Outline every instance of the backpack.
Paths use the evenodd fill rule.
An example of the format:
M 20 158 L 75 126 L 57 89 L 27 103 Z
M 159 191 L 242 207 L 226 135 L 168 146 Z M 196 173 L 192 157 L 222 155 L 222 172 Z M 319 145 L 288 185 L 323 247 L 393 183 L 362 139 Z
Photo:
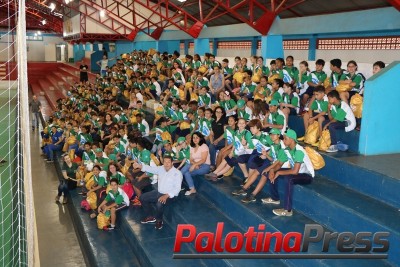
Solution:
M 309 157 L 314 168 L 316 170 L 322 169 L 325 165 L 325 162 L 322 156 L 316 151 L 313 148 L 309 147 L 305 147 L 305 150 L 308 156 Z

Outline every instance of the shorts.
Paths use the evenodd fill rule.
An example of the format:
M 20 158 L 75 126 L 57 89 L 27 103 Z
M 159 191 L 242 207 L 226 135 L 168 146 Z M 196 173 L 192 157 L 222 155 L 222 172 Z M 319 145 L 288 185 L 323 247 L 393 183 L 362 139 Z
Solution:
M 313 111 L 312 114 L 313 117 L 317 116 L 319 113 Z M 327 114 L 323 116 L 325 120 L 329 120 L 329 116 Z
M 232 157 L 231 159 L 228 155 L 226 158 L 225 156 L 225 161 L 226 161 L 228 165 L 232 167 L 238 164 L 238 162 L 237 157 Z
M 311 86 L 309 86 L 306 90 L 301 96 L 305 95 L 305 94 L 309 96 L 310 97 L 312 97 L 315 89 L 315 87 Z
M 271 163 L 268 159 L 266 160 L 265 160 L 261 166 L 256 169 L 259 174 L 263 174 L 261 173 L 272 164 Z
M 127 207 L 126 203 L 122 202 L 123 203 L 119 204 L 114 208 L 116 208 L 116 212 L 117 211 L 126 207 Z M 115 201 L 110 201 L 109 203 L 108 201 L 106 205 L 109 206 L 115 203 Z

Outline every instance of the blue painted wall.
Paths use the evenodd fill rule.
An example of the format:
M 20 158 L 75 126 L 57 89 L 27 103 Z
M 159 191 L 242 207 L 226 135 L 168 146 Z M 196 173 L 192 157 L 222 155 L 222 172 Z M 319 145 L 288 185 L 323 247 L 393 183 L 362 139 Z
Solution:
M 117 41 L 116 44 L 116 55 L 118 55 L 118 56 L 125 53 L 129 53 L 133 51 L 134 49 L 134 43 L 129 41 Z
M 361 154 L 368 155 L 388 154 L 395 153 L 400 153 L 400 141 L 399 137 L 400 129 L 399 119 L 400 109 L 399 101 L 400 97 L 400 90 L 398 90 L 398 84 L 400 84 L 400 61 L 395 61 L 383 70 L 366 81 L 365 87 L 362 124 L 360 136 L 360 141 L 359 145 Z
M 210 48 L 209 39 L 207 38 L 202 39 L 198 38 L 194 40 L 194 54 L 205 55 L 203 54 L 208 53 L 210 52 Z M 213 53 L 215 54 L 216 52 L 214 51 Z
M 136 41 L 135 39 L 134 45 L 134 49 L 139 50 L 147 50 L 151 48 L 155 48 L 156 46 L 156 41 Z
M 103 51 L 97 51 L 93 53 L 92 52 L 90 60 L 91 64 L 91 72 L 98 73 L 100 72 L 100 67 L 96 62 L 101 60 L 103 56 Z
M 77 62 L 81 60 L 85 57 L 85 50 L 83 48 L 83 44 L 75 44 L 73 47 L 73 54 L 74 62 Z
M 267 59 L 273 59 L 281 57 L 282 58 L 284 57 L 283 44 L 283 36 L 281 35 L 268 35 L 266 36 L 262 36 L 261 39 L 261 56 L 262 56 Z
M 171 54 L 175 51 L 180 51 L 180 41 L 178 40 L 174 40 L 166 41 L 160 40 L 156 42 L 156 49 L 162 53 L 166 51 L 167 52 Z

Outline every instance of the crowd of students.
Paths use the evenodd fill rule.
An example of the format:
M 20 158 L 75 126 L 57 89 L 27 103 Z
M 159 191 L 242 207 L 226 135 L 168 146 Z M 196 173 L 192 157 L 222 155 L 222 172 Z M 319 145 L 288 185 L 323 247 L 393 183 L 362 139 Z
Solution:
M 293 129 L 288 129 L 288 122 L 295 116 L 303 116 L 305 128 L 317 121 L 321 132 L 324 128 L 330 131 L 331 145 L 326 152 L 337 152 L 337 130 L 352 131 L 356 126 L 356 120 L 349 103 L 354 96 L 363 94 L 365 77 L 357 71 L 357 64 L 354 60 L 347 63 L 347 71 L 342 69 L 341 59 L 330 60 L 331 74 L 326 74 L 323 70 L 326 61 L 320 59 L 316 61 L 315 71 L 310 71 L 307 61 L 301 61 L 298 68 L 293 65 L 293 57 L 278 58 L 265 67 L 263 57 L 252 56 L 249 63 L 246 58 L 236 57 L 231 66 L 227 58 L 218 63 L 213 54 L 198 55 L 182 57 L 175 51 L 172 55 L 151 50 L 147 51 L 135 51 L 120 56 L 114 65 L 109 66 L 106 55 L 100 63 L 102 69 L 94 81 L 87 81 L 87 75 L 81 75 L 81 80 L 69 88 L 67 98 L 58 100 L 58 107 L 42 133 L 43 141 L 43 154 L 48 162 L 53 162 L 56 151 L 63 151 L 63 181 L 60 185 L 56 201 L 64 194 L 63 204 L 67 202 L 66 193 L 77 186 L 82 186 L 84 196 L 96 194 L 96 204 L 91 206 L 91 218 L 110 210 L 111 222 L 105 229 L 114 230 L 116 210 L 132 205 L 148 207 L 149 195 L 143 195 L 156 186 L 159 176 L 149 171 L 153 166 L 172 163 L 173 170 L 180 170 L 185 182 L 182 187 L 187 187 L 186 196 L 196 194 L 195 179 L 207 179 L 215 182 L 231 175 L 235 167 L 240 169 L 243 175 L 243 185 L 231 194 L 243 197 L 242 202 L 247 203 L 256 201 L 256 196 L 267 183 L 271 196 L 261 200 L 265 204 L 278 206 L 283 199 L 283 207 L 272 210 L 277 216 L 291 216 L 293 185 L 310 183 L 315 175 L 314 167 L 303 147 L 297 143 L 302 140 Z M 156 229 L 162 229 L 162 215 L 157 210 L 157 220 L 150 216 L 143 219 L 142 223 L 156 222 Z M 159 190 L 160 203 L 158 209 L 176 196 Z M 149 100 L 155 107 L 153 121 L 145 121 L 149 116 L 144 107 Z M 285 196 L 280 198 L 277 188 L 277 180 L 285 184 Z M 374 66 L 374 73 L 385 67 L 384 62 L 376 62 Z M 253 192 L 248 191 L 260 175 L 259 181 Z M 85 74 L 88 66 L 81 64 L 81 69 Z M 156 171 L 164 174 L 170 171 Z

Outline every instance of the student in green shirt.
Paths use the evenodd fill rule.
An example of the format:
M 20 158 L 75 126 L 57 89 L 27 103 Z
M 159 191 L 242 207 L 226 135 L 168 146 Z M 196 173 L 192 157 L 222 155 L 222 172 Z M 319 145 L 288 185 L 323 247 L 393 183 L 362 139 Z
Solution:
M 175 162 L 173 163 L 176 168 L 180 170 L 186 163 L 190 163 L 190 149 L 188 145 L 187 146 L 186 138 L 184 137 L 180 137 L 177 139 L 176 146 L 177 153 Z
M 208 141 L 210 138 L 210 134 L 211 134 L 213 118 L 212 119 L 213 113 L 212 109 L 208 108 L 204 110 L 204 118 L 201 118 L 199 121 L 199 127 L 198 131 L 202 133 L 206 141 Z
M 267 177 L 262 175 L 255 189 L 250 193 L 246 192 L 256 180 L 259 175 L 263 173 L 267 173 L 273 167 L 278 164 L 278 161 L 285 162 L 286 160 L 282 147 L 283 147 L 283 143 L 280 139 L 280 131 L 274 128 L 270 130 L 269 135 L 271 142 L 269 146 L 270 148 L 269 150 L 263 149 L 259 157 L 264 161 L 260 166 L 256 167 L 253 171 L 249 176 L 242 188 L 234 191 L 233 190 L 232 194 L 238 196 L 245 196 L 241 201 L 244 203 L 256 202 L 256 195 L 262 190 L 265 185 L 267 181 Z
M 353 60 L 352 60 L 348 62 L 347 67 L 347 72 L 345 72 L 346 78 L 344 82 L 348 84 L 351 88 L 351 90 L 347 92 L 340 92 L 340 95 L 341 99 L 347 103 L 349 103 L 349 99 L 357 93 L 360 93 L 364 87 L 365 78 L 363 74 L 357 72 L 358 67 L 357 63 Z
M 282 102 L 280 103 L 280 107 L 283 112 L 285 115 L 286 121 L 290 120 L 289 119 L 289 115 L 290 115 L 294 116 L 298 114 L 300 107 L 300 100 L 299 96 L 296 91 L 291 84 L 287 83 L 286 82 L 283 86 L 284 94 L 283 92 Z
M 105 157 L 104 156 L 103 150 L 100 148 L 96 148 L 95 151 L 96 159 L 95 157 L 94 163 L 101 167 L 103 170 L 107 171 L 108 169 L 109 162 L 109 158 Z
M 251 132 L 246 129 L 246 121 L 243 119 L 238 119 L 238 129 L 235 133 L 233 137 L 233 146 L 230 152 L 229 156 L 226 157 L 216 169 L 216 170 L 206 175 L 207 179 L 215 181 L 223 178 L 224 173 L 225 174 L 233 167 L 238 163 L 238 156 L 246 154 L 251 154 L 254 147 L 252 140 L 252 136 Z
M 117 211 L 128 206 L 129 206 L 129 199 L 125 192 L 120 188 L 118 186 L 118 180 L 115 178 L 111 178 L 110 183 L 111 189 L 106 196 L 103 202 L 99 205 L 98 210 L 99 213 L 110 213 L 111 220 L 111 224 L 107 226 L 106 226 L 102 229 L 108 231 L 116 229 L 115 228 L 116 220 L 116 211 Z
M 288 73 L 293 80 L 293 84 L 296 84 L 298 81 L 299 74 L 299 70 L 293 64 L 294 60 L 293 56 L 290 56 L 290 55 L 286 57 L 286 66 L 284 68 Z
M 327 119 L 329 119 L 327 115 L 328 109 L 328 99 L 326 95 L 325 94 L 325 89 L 321 84 L 314 89 L 314 99 L 311 104 L 309 110 L 303 116 L 305 131 L 307 131 L 308 126 L 315 122 L 313 121 L 318 121 L 320 129 L 319 133 L 320 132 L 322 132 L 322 123 Z M 301 137 L 298 141 L 303 141 L 305 137 Z
M 121 186 L 126 182 L 126 178 L 124 174 L 123 174 L 119 171 L 116 163 L 110 163 L 109 165 L 108 176 L 109 180 L 114 179 L 115 179 L 118 181 L 118 185 Z
M 242 97 L 243 96 L 247 96 L 248 98 L 252 98 L 255 90 L 257 86 L 257 84 L 253 82 L 252 83 L 251 77 L 247 76 L 245 76 L 243 80 L 244 80 L 243 84 L 242 84 L 238 93 L 237 94 L 237 95 Z
M 276 79 L 272 82 L 271 87 L 271 99 L 276 100 L 278 103 L 282 102 L 282 98 L 283 90 L 284 81 L 281 79 Z
M 84 150 L 82 154 L 82 165 L 86 166 L 86 169 L 87 167 L 90 172 L 91 170 L 90 168 L 90 171 L 88 165 L 92 165 L 95 160 L 96 156 L 92 149 L 91 148 L 91 143 L 88 143 L 88 142 L 84 144 Z
M 93 172 L 93 177 L 94 183 L 87 193 L 88 196 L 91 192 L 95 192 L 97 197 L 97 204 L 102 202 L 100 193 L 105 189 L 107 185 L 107 181 L 106 172 L 102 171 L 100 166 L 98 165 L 94 165 L 92 172 Z M 97 215 L 95 210 L 92 210 L 92 212 L 90 216 L 93 220 Z
M 150 177 L 152 177 L 152 174 L 145 172 L 143 172 L 139 169 L 133 169 L 135 170 L 130 170 L 130 172 L 132 179 L 131 183 L 132 183 L 135 193 L 138 199 L 139 198 L 142 192 L 143 188 L 150 185 L 151 183 Z M 140 164 L 150 165 L 151 157 L 151 152 L 145 148 L 145 143 L 143 138 L 138 138 L 137 141 L 138 157 L 137 162 Z
M 305 92 L 301 95 L 301 103 L 303 107 L 305 107 L 309 99 L 313 98 L 315 88 L 324 84 L 325 80 L 327 79 L 327 75 L 323 70 L 325 63 L 325 61 L 321 59 L 318 59 L 315 64 L 316 64 L 316 70 L 311 72 L 308 76 L 308 86 L 309 86 Z M 314 99 L 310 99 L 310 104 L 313 100 Z
M 229 67 L 229 60 L 226 58 L 222 60 L 222 72 L 224 76 L 225 82 L 225 86 L 226 86 L 228 90 L 232 91 L 233 72 L 233 69 Z
M 274 99 L 270 101 L 269 108 L 269 114 L 267 118 L 267 122 L 264 126 L 264 127 L 281 129 L 282 134 L 286 129 L 287 124 L 286 119 L 284 113 L 278 108 L 279 106 L 279 102 Z
M 205 86 L 202 86 L 199 91 L 199 96 L 198 101 L 199 107 L 203 107 L 207 108 L 211 106 L 211 97 L 209 93 L 208 94 L 209 88 Z
M 284 186 L 283 208 L 279 209 L 273 209 L 273 213 L 278 216 L 292 216 L 293 214 L 292 208 L 293 186 L 297 184 L 309 184 L 312 182 L 315 172 L 310 159 L 304 149 L 304 148 L 297 144 L 297 136 L 295 131 L 289 129 L 284 135 L 284 143 L 286 147 L 284 150 L 286 158 L 285 162 L 289 162 L 289 168 L 282 168 L 284 162 L 279 159 L 277 165 L 269 170 L 269 172 L 264 174 L 264 176 L 268 176 L 268 182 L 270 197 L 266 199 L 263 199 L 263 203 L 271 205 L 280 205 L 280 198 L 278 190 L 278 181 L 282 182 Z
M 330 81 L 330 85 L 334 90 L 339 84 L 339 82 L 346 79 L 346 76 L 343 69 L 341 69 L 342 63 L 343 62 L 339 59 L 332 59 L 330 62 L 330 68 L 332 72 L 329 81 Z
M 241 99 L 240 98 L 237 102 L 237 116 L 238 118 L 242 118 L 246 120 L 246 121 L 250 121 L 251 114 L 249 114 L 246 110 L 246 105 L 245 100 Z
M 238 163 L 243 173 L 244 177 L 244 181 L 253 173 L 255 169 L 262 165 L 263 161 L 259 156 L 263 155 L 262 154 L 262 149 L 267 150 L 272 143 L 272 141 L 268 135 L 261 131 L 262 129 L 262 125 L 261 121 L 257 119 L 253 119 L 247 125 L 250 129 L 252 135 L 251 144 L 247 147 L 253 150 L 251 154 L 246 154 L 238 156 Z M 248 172 L 247 165 L 250 170 Z
M 328 112 L 329 120 L 325 120 L 323 123 L 323 130 L 328 129 L 330 133 L 331 141 L 331 145 L 327 151 L 328 152 L 338 152 L 337 145 L 338 141 L 336 133 L 338 129 L 343 129 L 347 132 L 354 130 L 356 126 L 356 122 L 355 117 L 353 112 L 347 103 L 341 100 L 338 92 L 334 90 L 328 93 L 328 99 L 329 103 L 328 108 Z
M 299 64 L 299 70 L 297 82 L 296 86 L 297 90 L 297 92 L 299 95 L 303 95 L 307 90 L 309 86 L 308 84 L 310 72 L 309 70 L 309 66 L 307 61 L 301 61 Z

